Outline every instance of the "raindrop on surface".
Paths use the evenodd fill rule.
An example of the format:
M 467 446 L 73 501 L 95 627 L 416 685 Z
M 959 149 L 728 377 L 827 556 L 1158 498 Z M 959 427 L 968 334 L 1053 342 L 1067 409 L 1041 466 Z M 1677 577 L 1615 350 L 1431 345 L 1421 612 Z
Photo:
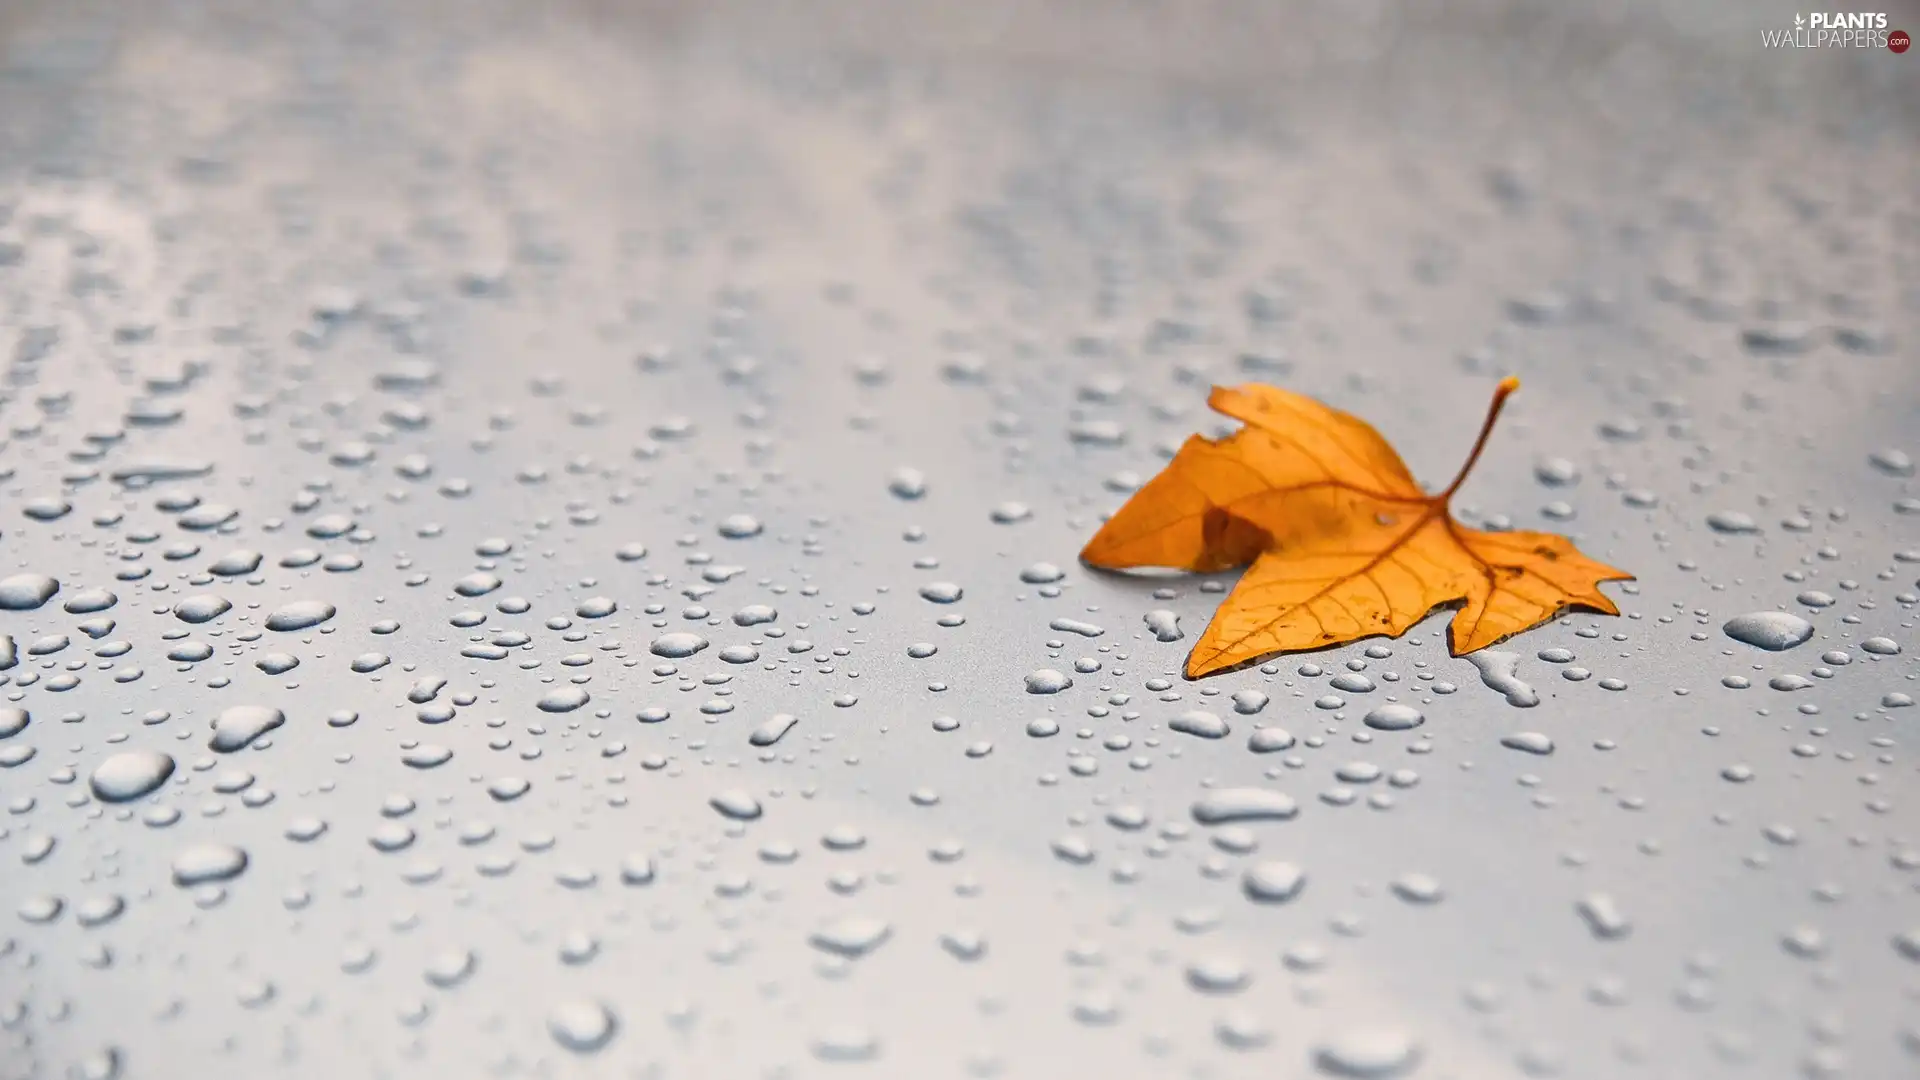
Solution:
M 1284 729 L 1276 727 L 1263 727 L 1255 730 L 1248 739 L 1248 749 L 1255 753 L 1272 753 L 1292 748 L 1296 743 L 1294 736 Z
M 729 539 L 748 539 L 759 535 L 763 530 L 762 523 L 752 516 L 745 514 L 735 514 L 722 519 L 719 523 L 716 530 L 721 537 Z
M 891 935 L 891 926 L 883 920 L 859 915 L 850 915 L 838 919 L 815 931 L 808 940 L 814 947 L 848 959 L 856 959 L 866 955 L 886 942 Z
M 1024 677 L 1026 693 L 1038 695 L 1048 695 L 1058 693 L 1072 686 L 1073 682 L 1069 676 L 1055 669 L 1045 668 L 1033 671 Z
M 1539 697 L 1532 687 L 1517 677 L 1517 666 L 1520 660 L 1520 654 L 1489 649 L 1469 653 L 1465 658 L 1478 670 L 1484 685 L 1505 697 L 1509 704 L 1516 707 L 1529 708 L 1539 705 Z
M 861 1062 L 873 1060 L 879 1055 L 880 1045 L 876 1037 L 864 1028 L 849 1026 L 830 1028 L 813 1040 L 812 1051 L 817 1058 L 826 1062 Z
M 1631 930 L 1631 925 L 1612 898 L 1606 894 L 1594 893 L 1582 898 L 1576 905 L 1576 911 L 1595 938 L 1603 940 L 1616 940 L 1627 936 Z
M 1400 703 L 1389 703 L 1373 708 L 1363 718 L 1363 723 L 1370 728 L 1386 731 L 1400 731 L 1412 729 L 1425 723 L 1425 716 L 1419 709 Z
M 266 623 L 266 629 L 277 632 L 290 632 L 310 628 L 332 619 L 337 613 L 335 606 L 324 601 L 308 600 L 289 603 L 273 611 L 268 617 Z
M 1259 713 L 1266 707 L 1270 700 L 1267 694 L 1256 690 L 1240 690 L 1233 693 L 1230 698 L 1235 712 L 1242 715 L 1254 715 Z
M 1314 1064 L 1324 1074 L 1353 1080 L 1391 1080 L 1408 1075 L 1418 1063 L 1420 1056 L 1419 1048 L 1406 1033 L 1384 1029 L 1364 1029 L 1339 1032 L 1314 1050 Z
M 1170 642 L 1181 640 L 1185 634 L 1179 624 L 1180 616 L 1171 610 L 1163 609 L 1156 609 L 1146 613 L 1142 620 L 1158 642 Z
M 26 611 L 35 610 L 42 606 L 59 591 L 60 586 L 57 580 L 46 575 L 31 573 L 19 573 L 0 579 L 0 610 L 13 611 Z
M 171 863 L 172 877 L 177 886 L 190 887 L 226 881 L 237 876 L 245 870 L 249 861 L 246 851 L 231 845 L 211 842 L 194 845 L 180 852 Z
M 671 659 L 681 659 L 689 657 L 709 647 L 709 641 L 700 635 L 685 631 L 677 631 L 663 634 L 653 640 L 649 646 L 649 651 L 655 655 Z
M 213 733 L 208 746 L 218 753 L 230 753 L 243 749 L 265 734 L 283 725 L 287 719 L 281 710 L 263 706 L 242 705 L 225 708 L 213 722 Z
M 1733 640 L 1769 651 L 1782 651 L 1796 647 L 1810 639 L 1815 631 L 1812 624 L 1796 615 L 1780 611 L 1760 611 L 1733 617 L 1723 625 L 1723 632 Z
M 618 1029 L 618 1022 L 611 1010 L 599 1002 L 586 999 L 571 999 L 558 1003 L 547 1013 L 547 1029 L 556 1043 L 568 1051 L 583 1054 L 598 1052 L 612 1040 Z
M 1909 477 L 1915 474 L 1916 468 L 1914 460 L 1907 452 L 1894 448 L 1883 448 L 1870 453 L 1869 462 L 1874 468 L 1890 476 L 1899 477 Z
M 1539 732 L 1520 732 L 1502 736 L 1499 744 L 1506 748 L 1536 755 L 1551 755 L 1554 751 L 1555 745 L 1551 738 Z
M 798 717 L 788 714 L 775 714 L 753 731 L 749 736 L 749 744 L 758 747 L 775 746 L 798 722 Z
M 1242 890 L 1249 900 L 1262 903 L 1281 903 L 1291 901 L 1299 895 L 1306 885 L 1306 873 L 1293 863 L 1282 861 L 1267 861 L 1254 864 L 1245 870 L 1242 877 Z
M 1030 565 L 1019 572 L 1019 580 L 1024 583 L 1037 585 L 1057 583 L 1065 578 L 1065 572 L 1053 563 L 1039 562 Z
M 749 821 L 758 819 L 764 811 L 758 800 L 742 789 L 728 789 L 713 796 L 709 801 L 709 805 L 724 816 L 738 821 Z
M 923 472 L 915 468 L 903 467 L 894 471 L 888 482 L 888 489 L 894 496 L 906 500 L 914 500 L 923 497 L 927 490 L 927 478 Z
M 584 688 L 576 686 L 558 687 L 544 695 L 536 702 L 536 706 L 540 711 L 548 713 L 567 713 L 578 709 L 590 702 L 590 694 Z
M 154 751 L 126 751 L 111 756 L 97 766 L 89 778 L 89 788 L 102 802 L 119 803 L 137 799 L 155 790 L 170 778 L 177 766 L 170 755 Z
M 1200 710 L 1194 710 L 1179 715 L 1168 724 L 1170 730 L 1207 739 L 1220 739 L 1230 733 L 1230 728 L 1226 721 L 1216 714 Z
M 1719 511 L 1708 515 L 1707 524 L 1716 532 L 1732 535 L 1754 534 L 1760 531 L 1757 522 L 1749 515 L 1741 512 L 1727 511 Z
M 733 614 L 732 621 L 736 626 L 745 627 L 760 625 L 776 621 L 778 617 L 777 610 L 767 605 L 761 604 L 745 605 Z
M 1243 787 L 1223 789 L 1209 793 L 1192 804 L 1191 814 L 1198 823 L 1209 825 L 1265 820 L 1282 821 L 1291 819 L 1298 814 L 1298 805 L 1292 797 L 1272 789 Z
M 203 624 L 217 618 L 231 609 L 231 602 L 216 594 L 204 593 L 186 597 L 174 605 L 173 612 L 174 616 L 181 621 L 191 624 Z

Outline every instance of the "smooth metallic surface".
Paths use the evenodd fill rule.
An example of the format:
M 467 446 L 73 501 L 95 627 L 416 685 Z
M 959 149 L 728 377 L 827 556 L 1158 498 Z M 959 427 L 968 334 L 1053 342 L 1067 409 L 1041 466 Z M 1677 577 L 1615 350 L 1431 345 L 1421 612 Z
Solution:
M 1920 59 L 1879 49 L 1762 49 L 1795 12 L 1738 5 L 826 4 L 371 4 L 0 7 L 0 634 L 0 850 L 0 1077 L 1636 1077 L 1900 1077 L 1920 1070 L 1920 821 L 1915 810 L 1920 401 L 1914 346 Z M 1568 616 L 1470 662 L 1445 655 L 1443 612 L 1413 632 L 1187 683 L 1179 664 L 1233 579 L 1098 575 L 1074 559 L 1105 513 L 1191 433 L 1219 431 L 1207 385 L 1266 380 L 1320 396 L 1377 424 L 1429 484 L 1452 475 L 1497 377 L 1525 383 L 1456 506 L 1479 520 L 1563 532 L 1640 580 L 1613 590 L 1623 617 Z

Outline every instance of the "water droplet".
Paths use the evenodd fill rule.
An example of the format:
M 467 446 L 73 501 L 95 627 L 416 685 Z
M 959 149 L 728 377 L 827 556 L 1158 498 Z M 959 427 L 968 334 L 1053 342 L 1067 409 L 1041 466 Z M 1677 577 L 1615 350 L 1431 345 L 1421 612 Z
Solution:
M 1276 727 L 1263 727 L 1255 730 L 1248 739 L 1248 750 L 1257 753 L 1269 753 L 1281 751 L 1291 748 L 1297 743 L 1294 736 L 1284 729 Z
M 1554 753 L 1555 745 L 1551 738 L 1539 732 L 1518 732 L 1501 737 L 1500 743 L 1503 747 L 1536 755 L 1548 755 Z
M 1072 678 L 1055 669 L 1043 668 L 1034 671 L 1025 676 L 1024 680 L 1026 692 L 1030 694 L 1045 695 L 1058 693 L 1072 686 Z
M 1436 903 L 1444 898 L 1444 890 L 1437 880 L 1428 875 L 1417 873 L 1408 873 L 1394 880 L 1391 884 L 1391 889 L 1395 896 L 1408 903 L 1427 905 Z
M 584 1054 L 597 1052 L 612 1040 L 618 1029 L 617 1018 L 606 1005 L 588 999 L 569 999 L 556 1004 L 547 1015 L 548 1031 L 556 1043 L 570 1052 Z
M 753 731 L 749 737 L 749 743 L 754 746 L 763 747 L 775 745 L 797 724 L 799 718 L 790 714 L 775 714 Z
M 963 596 L 962 586 L 949 582 L 933 582 L 921 586 L 918 592 L 923 599 L 940 604 L 950 604 L 959 601 Z
M 1185 636 L 1179 624 L 1180 616 L 1171 610 L 1163 609 L 1156 609 L 1146 613 L 1143 618 L 1146 625 L 1157 641 L 1165 643 L 1180 640 Z
M 709 801 L 709 805 L 724 816 L 735 820 L 746 821 L 756 820 L 762 815 L 763 809 L 758 800 L 744 790 L 738 789 L 728 789 L 713 796 Z
M 245 870 L 249 861 L 246 851 L 231 845 L 211 842 L 194 845 L 180 852 L 173 861 L 171 869 L 175 885 L 189 887 L 225 881 L 237 876 Z
M 722 519 L 717 526 L 717 531 L 724 539 L 748 539 L 759 535 L 764 530 L 761 522 L 748 514 L 734 514 Z
M 97 766 L 89 778 L 89 786 L 95 797 L 106 803 L 120 803 L 140 798 L 158 788 L 170 778 L 177 766 L 170 755 L 154 751 L 127 751 L 112 755 Z
M 813 1040 L 812 1051 L 817 1058 L 826 1062 L 861 1062 L 874 1060 L 879 1055 L 880 1045 L 876 1037 L 864 1028 L 852 1026 L 830 1028 Z
M 1281 792 L 1263 788 L 1242 787 L 1222 789 L 1207 794 L 1192 805 L 1191 814 L 1198 823 L 1209 825 L 1264 820 L 1288 821 L 1298 814 L 1298 806 L 1293 798 Z
M 208 744 L 210 748 L 219 753 L 231 753 L 244 748 L 261 736 L 283 725 L 286 719 L 282 710 L 261 706 L 244 705 L 227 707 L 218 715 L 212 725 L 214 733 Z
M 1782 651 L 1796 647 L 1810 639 L 1814 631 L 1812 624 L 1791 613 L 1779 611 L 1760 611 L 1734 617 L 1723 624 L 1723 631 L 1729 638 L 1767 651 Z
M 535 705 L 540 711 L 550 713 L 564 713 L 573 711 L 585 705 L 591 700 L 591 696 L 584 688 L 577 686 L 566 686 L 553 689 L 539 699 Z
M 310 628 L 332 619 L 337 613 L 335 606 L 324 601 L 308 600 L 292 602 L 279 608 L 269 615 L 266 624 L 268 630 L 278 632 L 290 632 Z
M 921 470 L 908 467 L 903 467 L 894 471 L 888 482 L 888 490 L 896 497 L 907 500 L 919 499 L 924 496 L 927 490 L 927 478 Z
M 1219 739 L 1229 734 L 1230 728 L 1226 721 L 1216 714 L 1200 710 L 1194 710 L 1179 715 L 1167 725 L 1173 731 L 1208 739 Z
M 56 579 L 42 574 L 20 573 L 0 579 L 0 610 L 15 611 L 35 610 L 42 606 L 59 591 L 60 585 Z
M 891 936 L 891 926 L 883 920 L 859 915 L 850 915 L 838 919 L 815 931 L 807 940 L 816 948 L 850 959 L 856 959 L 866 955 L 884 943 Z
M 1539 697 L 1531 686 L 1517 677 L 1517 666 L 1521 658 L 1517 653 L 1484 649 L 1470 654 L 1464 657 L 1476 667 L 1485 686 L 1505 696 L 1508 703 L 1514 707 L 1529 708 L 1538 705 Z
M 1248 867 L 1242 877 L 1242 891 L 1251 900 L 1262 903 L 1281 903 L 1290 901 L 1297 897 L 1306 884 L 1306 874 L 1293 863 L 1282 861 L 1264 861 Z
M 671 659 L 681 659 L 692 656 L 708 647 L 710 642 L 700 635 L 685 631 L 677 631 L 660 635 L 650 643 L 649 651 L 655 655 Z
M 1870 465 L 1888 475 L 1898 477 L 1909 477 L 1915 474 L 1915 463 L 1913 458 L 1905 452 L 1894 448 L 1885 448 L 1872 452 L 1869 456 Z
M 1749 515 L 1741 512 L 1727 511 L 1719 511 L 1708 515 L 1707 524 L 1716 532 L 1733 535 L 1752 534 L 1760 531 L 1757 522 Z
M 1619 908 L 1613 898 L 1606 894 L 1594 893 L 1582 898 L 1576 905 L 1576 911 L 1594 937 L 1603 940 L 1615 940 L 1627 936 L 1631 930 L 1631 925 Z
M 1386 731 L 1399 731 L 1408 730 L 1424 724 L 1426 718 L 1420 710 L 1411 706 L 1399 703 L 1389 703 L 1375 707 L 1364 716 L 1363 723 L 1370 728 Z
M 1405 1033 L 1384 1029 L 1356 1029 L 1339 1032 L 1316 1048 L 1313 1059 L 1316 1066 L 1324 1074 L 1356 1080 L 1390 1080 L 1408 1075 L 1418 1063 L 1421 1054 L 1418 1046 Z
M 232 603 L 217 594 L 204 593 L 185 597 L 174 606 L 173 611 L 174 616 L 181 621 L 191 624 L 203 624 L 217 618 L 231 609 Z

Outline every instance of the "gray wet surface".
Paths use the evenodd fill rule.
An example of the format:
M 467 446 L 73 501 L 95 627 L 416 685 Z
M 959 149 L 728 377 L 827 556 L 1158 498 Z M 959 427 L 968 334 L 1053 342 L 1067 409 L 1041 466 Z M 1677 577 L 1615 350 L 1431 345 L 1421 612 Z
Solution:
M 1759 35 L 1792 19 L 1740 5 L 1438 5 L 1415 14 L 1261 4 L 627 5 L 384 5 L 181 4 L 124 10 L 16 2 L 0 9 L 0 694 L 0 1077 L 426 1076 L 817 1077 L 1897 1077 L 1920 1069 L 1920 858 L 1914 765 L 1920 501 L 1914 343 L 1920 60 L 1879 50 L 1762 50 Z M 1412 632 L 1187 683 L 1180 663 L 1234 577 L 1100 576 L 1074 558 L 1100 521 L 1189 434 L 1222 429 L 1202 404 L 1210 382 L 1273 381 L 1373 420 L 1430 484 L 1451 475 L 1500 374 L 1525 382 L 1457 506 L 1472 521 L 1560 531 L 1640 580 L 1610 587 L 1623 617 L 1570 616 L 1508 642 L 1486 673 L 1444 651 L 1444 614 Z

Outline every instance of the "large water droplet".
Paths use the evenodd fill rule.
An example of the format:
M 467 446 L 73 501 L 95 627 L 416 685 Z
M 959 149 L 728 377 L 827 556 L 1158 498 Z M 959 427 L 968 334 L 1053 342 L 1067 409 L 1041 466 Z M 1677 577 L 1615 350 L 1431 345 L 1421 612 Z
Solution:
M 175 772 L 175 761 L 170 755 L 154 751 L 127 751 L 112 755 L 97 766 L 89 778 L 89 786 L 96 798 L 108 803 L 120 803 L 140 798 L 161 786 Z
M 1315 1049 L 1314 1058 L 1315 1066 L 1325 1074 L 1356 1080 L 1389 1080 L 1407 1075 L 1414 1069 L 1420 1058 L 1419 1048 L 1406 1033 L 1385 1029 L 1356 1029 L 1339 1032 Z
M 189 887 L 228 880 L 246 870 L 249 860 L 245 851 L 233 845 L 209 842 L 192 846 L 178 853 L 171 866 L 174 883 L 183 887 Z
M 1208 825 L 1261 820 L 1289 820 L 1298 814 L 1297 802 L 1285 793 L 1263 788 L 1242 787 L 1222 789 L 1210 793 L 1193 803 L 1191 813 L 1196 821 Z
M 1767 651 L 1782 651 L 1796 647 L 1810 639 L 1814 632 L 1813 624 L 1798 616 L 1784 611 L 1760 611 L 1737 616 L 1724 623 L 1723 631 L 1729 638 Z
M 338 611 L 333 604 L 317 600 L 304 600 L 286 604 L 269 615 L 266 623 L 267 629 L 277 632 L 289 632 L 310 628 L 332 619 Z
M 0 579 L 0 610 L 17 611 L 35 610 L 42 606 L 58 592 L 60 587 L 57 580 L 46 575 L 31 573 L 19 573 Z

